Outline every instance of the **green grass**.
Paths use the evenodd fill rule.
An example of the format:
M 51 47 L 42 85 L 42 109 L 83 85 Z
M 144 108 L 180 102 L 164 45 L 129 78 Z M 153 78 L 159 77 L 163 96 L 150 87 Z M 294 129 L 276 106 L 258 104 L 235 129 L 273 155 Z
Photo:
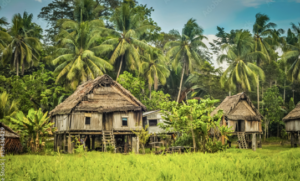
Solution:
M 139 181 L 148 180 L 178 180 L 182 181 L 199 180 L 293 180 L 300 180 L 300 148 L 295 148 L 275 146 L 266 146 L 261 149 L 257 149 L 256 153 L 251 150 L 241 150 L 233 148 L 229 149 L 225 152 L 211 154 L 195 153 L 167 155 L 152 155 L 154 154 L 138 155 L 130 154 L 128 155 L 93 152 L 71 155 L 63 154 L 53 156 L 39 155 L 26 155 L 6 156 L 6 161 L 5 170 L 6 180 L 34 180 L 47 181 L 60 180 L 65 181 L 78 180 L 82 181 L 89 180 L 112 180 L 110 181 L 125 180 Z

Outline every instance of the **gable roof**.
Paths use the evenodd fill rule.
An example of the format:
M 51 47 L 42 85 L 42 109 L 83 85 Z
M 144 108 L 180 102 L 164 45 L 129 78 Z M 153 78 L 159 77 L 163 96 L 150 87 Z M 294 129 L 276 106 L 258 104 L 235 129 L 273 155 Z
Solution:
M 0 123 L 0 127 L 3 127 L 5 129 L 5 133 L 4 137 L 11 138 L 19 138 L 19 135 L 15 132 L 9 127 L 4 124 L 1 122 Z
M 140 110 L 146 111 L 146 107 L 136 98 L 127 90 L 109 76 L 105 74 L 105 75 L 100 76 L 93 80 L 88 81 L 78 86 L 74 93 L 68 97 L 68 98 L 53 109 L 49 114 L 51 116 L 59 114 L 67 114 L 71 113 L 71 111 L 75 109 L 81 111 L 109 112 L 117 111 Z M 97 100 L 93 99 L 94 95 L 98 92 L 102 96 L 102 100 Z M 119 103 L 122 101 L 122 104 Z M 113 97 L 110 96 L 113 95 Z
M 239 120 L 256 121 L 260 121 L 262 118 L 262 116 L 257 110 L 250 100 L 250 99 L 244 92 L 231 96 L 227 96 L 219 106 L 213 111 L 212 110 L 211 116 L 214 116 L 219 110 L 223 110 L 223 114 L 230 120 Z
M 293 120 L 294 119 L 300 119 L 300 104 L 297 104 L 296 107 L 283 118 L 283 121 Z
M 143 117 L 144 117 L 153 113 L 155 113 L 161 110 L 153 110 L 155 111 L 151 111 L 145 112 L 143 113 Z

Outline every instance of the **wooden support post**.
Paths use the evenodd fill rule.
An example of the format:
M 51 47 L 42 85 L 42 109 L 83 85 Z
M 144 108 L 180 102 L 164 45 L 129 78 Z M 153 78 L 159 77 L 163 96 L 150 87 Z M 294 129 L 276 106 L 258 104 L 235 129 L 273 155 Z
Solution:
M 291 147 L 294 147 L 294 136 L 292 131 L 291 134 Z
M 72 149 L 71 146 L 72 148 L 71 144 L 72 146 L 71 141 L 71 135 L 69 132 L 68 139 L 68 153 L 72 153 Z
M 256 133 L 253 133 L 252 136 L 252 150 L 255 151 L 256 151 Z
M 63 150 L 65 154 L 66 151 L 66 133 L 64 133 L 63 138 Z
M 92 150 L 96 149 L 95 148 L 95 135 L 92 135 Z
M 223 134 L 221 137 L 222 145 L 225 145 L 225 137 Z M 223 116 L 222 119 L 222 125 L 226 125 L 225 118 L 225 116 Z
M 58 135 L 54 134 L 54 152 L 57 151 L 57 145 L 56 147 L 57 141 L 57 139 L 56 141 L 57 136 Z
M 298 131 L 298 145 L 300 148 L 300 133 Z
M 89 148 L 91 151 L 92 147 L 92 135 L 89 135 L 89 142 L 90 140 L 89 144 Z

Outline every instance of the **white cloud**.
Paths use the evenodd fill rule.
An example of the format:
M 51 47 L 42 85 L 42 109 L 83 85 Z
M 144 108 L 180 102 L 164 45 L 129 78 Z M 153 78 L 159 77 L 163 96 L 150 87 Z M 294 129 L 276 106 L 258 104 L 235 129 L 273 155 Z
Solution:
M 257 7 L 262 4 L 267 4 L 272 3 L 275 1 L 273 0 L 242 0 L 244 1 L 239 1 L 243 3 L 241 4 L 247 7 Z
M 41 0 L 34 0 L 40 2 L 41 4 L 42 0 Z

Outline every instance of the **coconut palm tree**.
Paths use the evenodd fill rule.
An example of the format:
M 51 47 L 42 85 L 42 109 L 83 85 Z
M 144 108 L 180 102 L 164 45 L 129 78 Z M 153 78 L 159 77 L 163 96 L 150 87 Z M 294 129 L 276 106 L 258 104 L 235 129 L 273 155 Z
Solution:
M 206 45 L 201 41 L 205 38 L 206 38 L 203 34 L 203 29 L 197 24 L 195 19 L 190 19 L 185 25 L 182 31 L 181 38 L 177 41 L 172 41 L 167 43 L 166 42 L 165 49 L 169 49 L 167 53 L 167 58 L 173 61 L 172 62 L 173 69 L 175 69 L 179 66 L 181 66 L 181 77 L 178 95 L 177 99 L 177 103 L 179 101 L 182 85 L 184 73 L 188 74 L 189 71 L 193 71 L 195 67 L 200 65 L 200 64 L 203 60 L 199 55 L 198 51 L 199 47 L 207 48 L 206 47 Z
M 300 39 L 300 25 L 299 23 L 299 28 L 295 25 L 293 24 L 294 36 L 293 41 L 288 41 L 288 43 L 285 47 L 284 51 L 285 51 L 282 56 L 282 58 L 285 62 L 290 63 L 291 63 L 291 66 L 287 73 L 288 77 L 290 77 L 292 81 L 299 80 L 300 80 Z M 298 41 L 295 41 L 296 40 Z
M 117 58 L 121 57 L 118 71 L 116 81 L 120 74 L 122 67 L 124 58 L 129 67 L 130 70 L 137 70 L 140 64 L 140 59 L 138 51 L 136 48 L 140 48 L 146 50 L 150 48 L 145 42 L 139 40 L 138 37 L 148 30 L 154 28 L 152 25 L 146 24 L 141 20 L 141 16 L 132 8 L 127 4 L 123 4 L 122 6 L 116 9 L 110 20 L 112 21 L 115 27 L 115 30 L 110 30 L 111 34 L 115 36 L 110 39 L 103 42 L 102 45 L 104 47 L 112 45 L 114 47 L 113 52 L 110 58 L 110 63 L 115 65 Z
M 95 20 L 79 23 L 72 20 L 63 20 L 59 22 L 59 24 L 61 30 L 57 37 L 57 43 L 58 47 L 55 53 L 60 55 L 51 62 L 55 65 L 58 65 L 54 71 L 57 75 L 56 82 L 63 81 L 70 84 L 73 89 L 75 89 L 79 83 L 89 80 L 93 79 L 99 75 L 103 75 L 106 70 L 110 70 L 113 68 L 111 64 L 97 55 L 104 53 L 108 50 L 111 50 L 109 46 L 103 47 L 97 46 L 96 43 L 97 40 L 101 39 L 101 35 L 104 25 L 102 20 Z
M 222 46 L 222 51 L 226 50 L 228 54 L 223 54 L 219 56 L 217 60 L 220 62 L 226 61 L 230 63 L 229 66 L 223 74 L 220 80 L 222 87 L 227 86 L 231 89 L 236 88 L 239 92 L 240 86 L 244 90 L 251 91 L 251 84 L 253 85 L 257 84 L 257 76 L 259 75 L 261 79 L 264 79 L 264 73 L 261 68 L 250 62 L 258 58 L 265 60 L 267 56 L 261 52 L 253 52 L 254 47 L 254 43 L 250 33 L 247 31 L 239 31 L 236 36 L 234 45 L 230 45 L 226 44 Z
M 159 49 L 153 48 L 148 51 L 143 54 L 145 55 L 141 55 L 142 61 L 139 72 L 140 71 L 146 78 L 147 76 L 149 86 L 150 94 L 150 100 L 151 98 L 151 89 L 154 83 L 154 90 L 157 90 L 158 86 L 158 83 L 162 83 L 160 84 L 165 85 L 167 78 L 170 74 L 170 72 L 167 67 L 166 62 L 165 56 L 163 54 Z
M 23 17 L 19 14 L 14 15 L 12 21 L 12 26 L 8 34 L 5 32 L 1 32 L 1 37 L 5 37 L 10 41 L 3 50 L 3 55 L 2 53 L 1 59 L 4 64 L 10 63 L 11 69 L 16 70 L 17 77 L 19 74 L 20 65 L 22 68 L 22 75 L 24 74 L 24 70 L 29 67 L 33 65 L 37 65 L 39 60 L 39 52 L 41 49 L 41 44 L 38 38 L 32 36 L 34 31 L 35 33 L 36 31 L 32 25 L 31 29 L 26 25 L 31 24 L 31 18 L 28 18 L 28 14 L 24 11 Z M 9 34 L 12 37 L 9 40 Z
M 269 23 L 270 19 L 267 15 L 259 13 L 256 14 L 256 20 L 253 26 L 254 40 L 255 50 L 253 51 L 259 51 L 266 55 L 266 61 L 270 62 L 273 58 L 278 58 L 271 55 L 275 55 L 275 51 L 274 46 L 278 47 L 278 42 L 280 37 L 278 36 L 284 33 L 284 30 L 282 29 L 275 30 L 276 26 L 278 26 L 274 23 L 270 22 Z M 259 80 L 262 80 L 258 75 L 257 80 L 257 106 L 259 110 Z M 257 58 L 256 62 L 258 66 L 261 66 L 261 63 L 262 59 Z M 271 35 L 268 37 L 266 36 Z

